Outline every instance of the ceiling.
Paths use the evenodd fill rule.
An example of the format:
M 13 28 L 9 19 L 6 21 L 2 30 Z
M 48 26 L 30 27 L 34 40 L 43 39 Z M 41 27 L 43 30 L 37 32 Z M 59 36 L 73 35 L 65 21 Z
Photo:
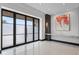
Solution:
M 79 7 L 79 3 L 28 3 L 26 4 L 36 9 L 41 11 L 42 12 L 46 14 L 50 14 L 51 15 L 64 12 L 69 11 L 75 8 Z

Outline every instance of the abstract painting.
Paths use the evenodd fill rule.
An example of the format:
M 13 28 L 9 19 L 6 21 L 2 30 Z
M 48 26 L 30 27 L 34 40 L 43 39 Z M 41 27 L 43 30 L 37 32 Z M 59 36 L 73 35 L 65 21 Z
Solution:
M 61 31 L 69 31 L 70 29 L 70 14 L 68 13 L 69 14 L 60 15 L 56 16 L 56 30 Z

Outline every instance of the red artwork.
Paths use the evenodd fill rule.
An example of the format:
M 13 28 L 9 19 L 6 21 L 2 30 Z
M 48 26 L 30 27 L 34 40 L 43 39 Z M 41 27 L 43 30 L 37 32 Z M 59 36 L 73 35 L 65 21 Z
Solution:
M 56 22 L 58 26 L 61 26 L 56 29 L 58 30 L 68 30 L 69 29 L 70 19 L 70 15 L 69 14 L 67 15 L 56 16 Z

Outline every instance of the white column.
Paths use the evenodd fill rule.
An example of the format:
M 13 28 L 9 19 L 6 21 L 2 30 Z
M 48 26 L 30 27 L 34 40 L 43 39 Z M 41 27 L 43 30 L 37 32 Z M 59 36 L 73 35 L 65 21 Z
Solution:
M 40 39 L 42 39 L 42 19 L 40 19 Z
M 41 40 L 45 39 L 45 18 L 41 18 L 43 19 L 40 19 L 40 38 Z

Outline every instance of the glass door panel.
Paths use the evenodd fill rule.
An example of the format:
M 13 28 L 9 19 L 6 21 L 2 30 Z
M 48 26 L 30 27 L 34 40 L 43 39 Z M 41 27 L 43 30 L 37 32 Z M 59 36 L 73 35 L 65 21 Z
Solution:
M 3 29 L 2 36 L 2 48 L 4 48 L 8 47 L 13 46 L 13 13 L 6 11 L 3 10 L 2 13 L 2 29 L 3 27 L 2 31 Z
M 38 40 L 38 19 L 34 19 L 34 40 Z
M 33 18 L 27 17 L 27 22 L 26 20 L 27 26 L 27 42 L 29 42 L 33 41 Z
M 25 43 L 25 16 L 24 16 L 17 14 L 16 15 L 16 45 L 19 44 Z

